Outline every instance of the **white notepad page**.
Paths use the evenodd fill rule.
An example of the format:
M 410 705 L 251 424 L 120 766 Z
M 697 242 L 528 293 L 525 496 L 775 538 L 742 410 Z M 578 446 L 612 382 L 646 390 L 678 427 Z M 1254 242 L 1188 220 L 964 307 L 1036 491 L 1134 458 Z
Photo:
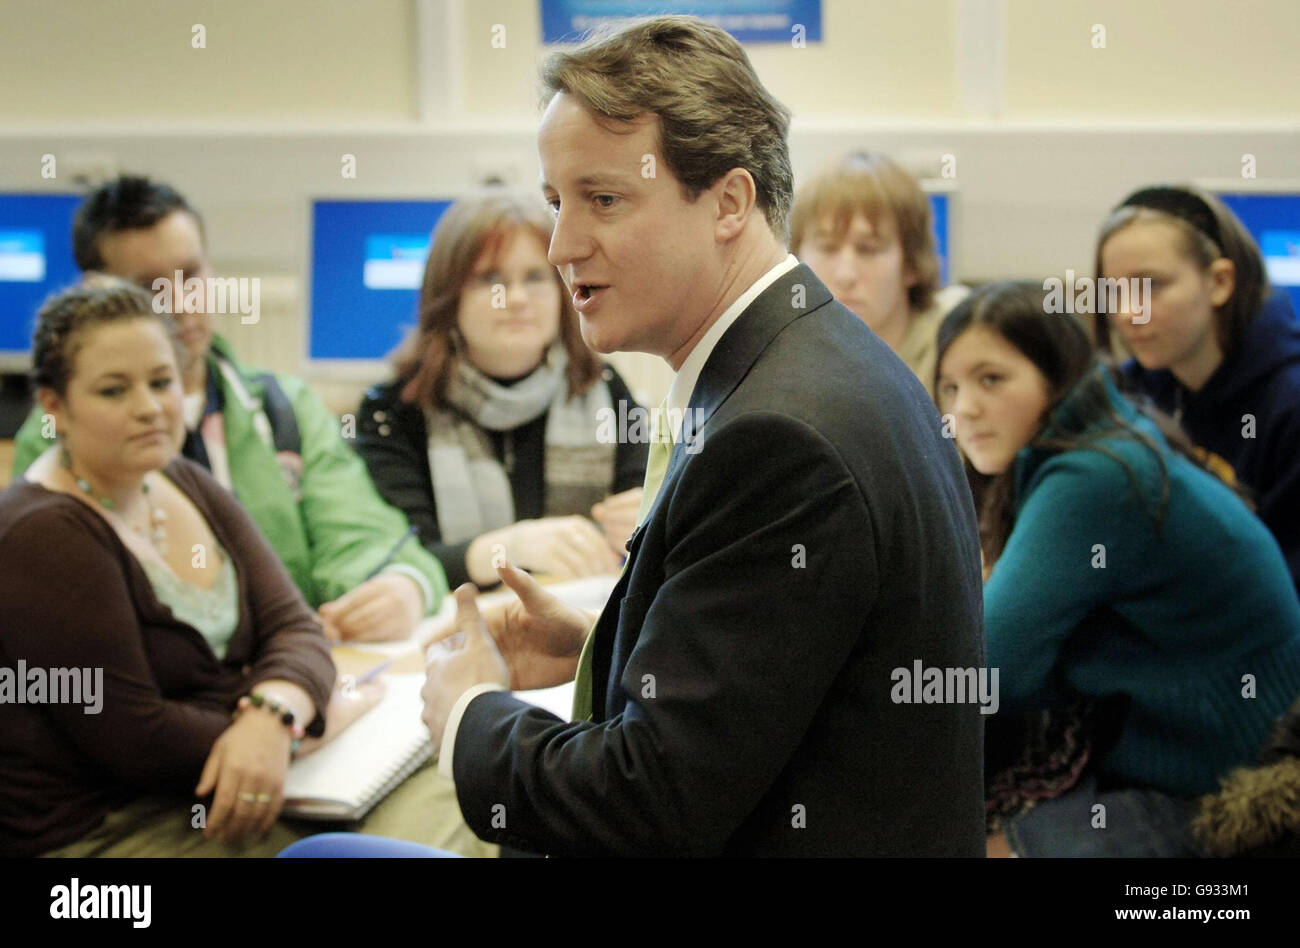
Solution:
M 285 782 L 286 815 L 309 808 L 295 807 L 295 802 L 316 801 L 337 803 L 348 809 L 359 808 L 400 776 L 404 769 L 408 771 L 428 757 L 432 749 L 427 730 L 421 718 L 423 707 L 420 691 L 425 681 L 424 674 L 394 674 L 382 676 L 387 688 L 382 700 L 339 735 L 317 751 L 292 763 Z

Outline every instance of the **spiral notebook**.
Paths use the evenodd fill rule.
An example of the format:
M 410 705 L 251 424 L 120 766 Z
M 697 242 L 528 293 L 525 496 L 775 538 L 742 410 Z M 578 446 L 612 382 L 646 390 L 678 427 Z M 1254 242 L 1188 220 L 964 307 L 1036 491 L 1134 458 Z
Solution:
M 385 674 L 386 691 L 382 700 L 337 737 L 317 751 L 293 763 L 286 777 L 283 815 L 303 819 L 337 821 L 359 821 L 432 755 L 432 745 L 421 717 L 423 706 L 420 691 L 426 677 L 422 674 Z

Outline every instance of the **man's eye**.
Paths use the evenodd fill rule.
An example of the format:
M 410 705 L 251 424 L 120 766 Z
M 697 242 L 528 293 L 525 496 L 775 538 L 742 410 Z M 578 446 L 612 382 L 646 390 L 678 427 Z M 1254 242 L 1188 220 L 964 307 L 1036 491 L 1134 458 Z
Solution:
M 558 199 L 547 201 L 547 206 L 551 209 L 552 214 L 558 216 L 560 206 L 560 202 Z
M 594 200 L 598 202 L 601 207 L 607 209 L 612 207 L 618 200 L 617 196 L 605 194 L 595 196 Z

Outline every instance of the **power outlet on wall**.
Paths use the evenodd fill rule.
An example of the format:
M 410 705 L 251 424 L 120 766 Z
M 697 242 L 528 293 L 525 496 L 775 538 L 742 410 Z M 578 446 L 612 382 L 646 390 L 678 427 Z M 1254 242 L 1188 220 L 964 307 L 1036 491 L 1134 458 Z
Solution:
M 535 192 L 537 187 L 537 172 L 535 162 L 531 163 L 521 155 L 506 152 L 475 155 L 471 162 L 471 174 L 474 185 L 499 184 L 514 190 Z
M 90 190 L 119 175 L 118 165 L 114 157 L 105 153 L 86 153 L 82 152 L 58 156 L 57 176 L 83 190 Z

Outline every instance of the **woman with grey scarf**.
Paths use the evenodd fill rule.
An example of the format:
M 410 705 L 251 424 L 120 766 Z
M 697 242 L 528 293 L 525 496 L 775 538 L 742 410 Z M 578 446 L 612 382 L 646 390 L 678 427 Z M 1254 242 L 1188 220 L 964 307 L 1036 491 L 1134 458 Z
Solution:
M 622 379 L 583 343 L 575 313 L 557 273 L 546 259 L 552 224 L 543 209 L 524 199 L 498 193 L 453 204 L 435 229 L 420 296 L 419 321 L 395 355 L 393 381 L 370 388 L 361 406 L 357 445 L 382 496 L 406 514 L 424 546 L 440 559 L 452 588 L 467 580 L 486 587 L 497 582 L 493 561 L 502 558 L 531 571 L 569 579 L 617 571 L 639 504 L 647 454 L 646 441 L 617 434 L 638 429 L 609 421 L 643 414 Z

